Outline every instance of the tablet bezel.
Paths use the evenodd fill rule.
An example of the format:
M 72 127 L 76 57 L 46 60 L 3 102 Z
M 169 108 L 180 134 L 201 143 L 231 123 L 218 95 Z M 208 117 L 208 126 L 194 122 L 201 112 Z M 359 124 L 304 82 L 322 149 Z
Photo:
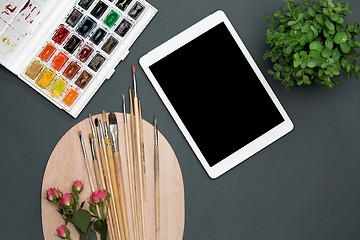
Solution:
M 227 17 L 223 11 L 219 10 L 185 30 L 140 58 L 139 62 L 144 71 L 163 102 L 194 152 L 210 177 L 214 179 L 218 177 L 277 140 L 292 130 L 294 126 L 287 114 L 272 90 L 258 67 Z M 271 98 L 284 120 L 283 122 L 262 135 L 238 150 L 222 160 L 213 166 L 210 166 L 179 116 L 154 76 L 150 70 L 150 66 L 188 43 L 224 21 L 226 26 L 248 61 L 265 89 Z

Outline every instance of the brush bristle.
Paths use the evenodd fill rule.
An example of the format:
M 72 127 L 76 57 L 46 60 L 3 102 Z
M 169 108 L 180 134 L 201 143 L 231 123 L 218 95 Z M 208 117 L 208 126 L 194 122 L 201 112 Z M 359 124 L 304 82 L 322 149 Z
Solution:
M 95 124 L 97 128 L 99 126 L 99 122 L 98 118 L 95 118 Z
M 112 124 L 117 124 L 117 121 L 115 113 L 111 112 L 109 115 L 109 123 Z
M 82 132 L 80 131 L 77 132 L 79 133 L 77 134 L 82 135 Z
M 134 65 L 132 65 L 132 70 L 135 75 L 136 70 L 136 66 Z

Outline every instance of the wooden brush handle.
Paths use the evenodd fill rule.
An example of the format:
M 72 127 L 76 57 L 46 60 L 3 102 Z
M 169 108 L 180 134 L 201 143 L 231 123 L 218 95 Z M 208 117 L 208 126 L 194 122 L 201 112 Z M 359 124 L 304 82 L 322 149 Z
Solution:
M 110 181 L 109 169 L 107 160 L 105 152 L 106 150 L 103 142 L 103 146 L 99 148 L 99 154 L 101 162 L 101 166 L 102 166 L 105 183 L 106 189 L 110 192 L 111 196 L 110 201 L 110 214 L 114 228 L 115 240 L 120 240 L 120 227 L 117 216 L 115 201 L 113 196 L 111 180 Z
M 124 224 L 122 220 L 122 216 L 121 205 L 119 197 L 119 193 L 117 184 L 115 167 L 112 146 L 108 144 L 110 143 L 110 139 L 107 139 L 106 150 L 108 162 L 110 179 L 111 180 L 113 197 L 115 204 L 117 215 L 118 220 L 119 224 L 120 232 L 121 239 L 126 239 L 125 237 Z
M 98 160 L 93 160 L 93 163 L 95 175 L 97 186 L 97 190 L 101 190 L 105 188 L 105 186 L 103 186 L 103 182 L 101 178 L 99 162 Z
M 131 218 L 133 225 L 132 224 L 134 234 L 134 238 L 137 239 L 138 232 L 137 229 L 137 220 L 135 200 L 134 191 L 134 184 L 133 167 L 131 162 L 130 145 L 130 141 L 128 129 L 128 122 L 124 122 L 124 137 L 127 156 L 127 167 L 128 171 L 129 187 L 130 198 L 131 206 L 131 212 L 132 210 Z M 126 116 L 128 115 L 124 114 L 124 118 L 128 117 Z
M 142 228 L 141 226 L 142 232 L 142 239 L 146 239 L 146 232 L 144 214 L 144 190 L 143 179 L 144 175 L 143 168 L 143 163 L 141 153 L 140 125 L 139 112 L 139 107 L 138 98 L 134 96 L 134 111 L 135 117 L 134 122 L 135 120 L 135 131 L 136 145 L 135 143 L 136 151 L 136 157 L 138 168 L 139 176 L 140 200 L 140 206 L 141 220 Z
M 154 150 L 154 170 L 155 194 L 155 239 L 158 240 L 160 239 L 160 198 L 159 179 L 159 146 L 157 145 L 155 145 Z
M 119 195 L 122 213 L 122 218 L 124 227 L 125 235 L 125 239 L 129 239 L 129 231 L 127 213 L 127 209 L 126 205 L 125 192 L 123 176 L 121 160 L 119 151 L 115 151 L 113 152 L 114 158 L 115 168 L 117 181 L 117 185 L 119 190 Z

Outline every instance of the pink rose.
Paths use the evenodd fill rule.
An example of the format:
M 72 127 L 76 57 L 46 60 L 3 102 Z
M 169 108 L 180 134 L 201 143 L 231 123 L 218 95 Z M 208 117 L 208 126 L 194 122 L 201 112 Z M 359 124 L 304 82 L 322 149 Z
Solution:
M 66 226 L 64 225 L 63 225 L 57 229 L 58 236 L 62 238 L 63 239 L 68 239 L 70 234 L 70 232 Z
M 90 200 L 94 203 L 100 203 L 104 202 L 106 198 L 108 193 L 106 192 L 108 191 L 96 191 L 94 192 L 93 192 L 90 198 Z
M 61 197 L 60 200 L 60 206 L 63 207 L 64 205 L 68 207 L 70 207 L 73 202 L 73 194 L 71 193 L 67 193 Z
M 46 196 L 47 200 L 51 201 L 52 202 L 57 200 L 60 196 L 60 192 L 54 188 L 51 188 L 46 191 Z
M 80 193 L 83 189 L 83 183 L 80 181 L 75 181 L 73 184 L 72 189 L 74 193 Z

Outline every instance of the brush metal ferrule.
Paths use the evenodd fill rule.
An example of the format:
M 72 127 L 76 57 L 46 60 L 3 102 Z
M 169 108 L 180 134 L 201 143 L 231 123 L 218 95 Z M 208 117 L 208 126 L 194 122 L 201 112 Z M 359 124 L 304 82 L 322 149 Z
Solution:
M 100 124 L 99 127 L 98 125 L 96 129 L 97 131 L 97 137 L 98 143 L 101 148 L 102 145 L 102 139 L 103 135 L 102 134 L 102 129 Z
M 94 142 L 93 138 L 88 139 L 90 140 L 91 151 L 92 155 L 92 159 L 95 160 L 96 160 L 95 148 L 94 147 Z
M 89 121 L 91 129 L 92 134 L 95 138 L 96 134 L 94 126 L 92 119 L 92 117 L 90 113 L 89 116 Z
M 85 159 L 87 156 L 84 143 L 83 138 L 81 134 L 79 134 L 79 136 L 81 144 L 84 157 Z
M 158 143 L 158 128 L 157 124 L 158 126 L 158 120 L 156 115 L 154 118 L 154 138 L 155 144 L 157 147 Z
M 118 134 L 118 128 L 117 124 L 110 124 L 110 128 L 111 138 L 113 143 L 113 147 L 115 152 L 119 151 L 119 147 Z

